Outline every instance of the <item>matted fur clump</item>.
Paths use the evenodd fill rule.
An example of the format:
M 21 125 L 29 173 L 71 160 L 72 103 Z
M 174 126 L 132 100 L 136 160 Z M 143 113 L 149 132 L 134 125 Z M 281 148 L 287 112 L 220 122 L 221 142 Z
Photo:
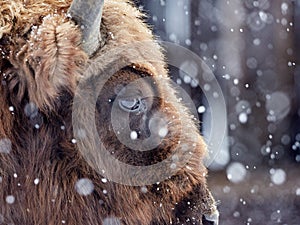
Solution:
M 212 218 L 218 214 L 214 200 L 206 186 L 206 169 L 201 162 L 207 151 L 205 144 L 187 109 L 178 100 L 169 80 L 163 55 L 159 46 L 155 41 L 150 31 L 141 19 L 143 15 L 126 0 L 105 0 L 101 28 L 102 46 L 91 58 L 81 49 L 81 30 L 67 13 L 72 1 L 62 0 L 1 0 L 0 5 L 0 71 L 1 75 L 0 98 L 0 224 L 83 224 L 87 225 L 102 224 L 143 225 L 174 224 L 212 224 L 204 218 Z M 139 179 L 145 179 L 145 185 L 131 185 L 119 183 L 109 179 L 97 160 L 99 150 L 91 142 L 84 146 L 87 153 L 81 150 L 81 140 L 77 139 L 73 126 L 74 118 L 83 122 L 81 133 L 82 138 L 100 138 L 107 152 L 121 162 L 142 168 L 153 165 L 165 160 L 173 166 L 152 171 L 147 177 L 143 177 L 143 168 L 130 178 L 134 182 Z M 163 118 L 168 129 L 164 135 L 160 135 L 159 144 L 150 151 L 137 151 L 130 148 L 130 144 L 141 143 L 131 140 L 127 146 L 118 137 L 122 130 L 116 132 L 115 127 L 128 121 L 130 129 L 137 130 L 133 139 L 146 140 L 153 132 L 151 118 L 155 115 L 159 115 L 159 121 Z M 91 98 L 96 100 L 94 105 L 77 92 L 80 82 L 90 84 Z M 83 100 L 83 110 L 77 110 L 74 117 L 74 95 Z M 178 169 L 172 175 L 152 184 L 147 183 L 148 179 L 163 177 L 174 169 L 174 164 Z M 98 85 L 99 78 L 109 75 L 99 93 L 92 88 Z M 89 125 L 90 112 L 95 120 L 96 133 Z M 127 91 L 132 89 L 126 88 L 129 83 L 135 84 L 133 89 L 139 93 Z M 106 165 L 105 169 L 119 170 Z M 188 162 L 177 160 L 189 158 Z M 113 117 L 113 112 L 117 113 L 118 117 Z

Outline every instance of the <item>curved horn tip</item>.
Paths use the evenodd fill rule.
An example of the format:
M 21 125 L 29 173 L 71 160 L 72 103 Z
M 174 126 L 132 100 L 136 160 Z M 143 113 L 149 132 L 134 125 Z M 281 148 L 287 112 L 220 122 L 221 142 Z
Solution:
M 79 25 L 82 31 L 83 40 L 82 43 L 82 47 L 86 53 L 90 56 L 94 54 L 100 46 L 101 40 L 100 27 L 101 23 L 102 13 L 104 2 L 104 0 L 74 0 L 71 5 L 68 11 L 68 15 L 70 15 L 73 20 Z

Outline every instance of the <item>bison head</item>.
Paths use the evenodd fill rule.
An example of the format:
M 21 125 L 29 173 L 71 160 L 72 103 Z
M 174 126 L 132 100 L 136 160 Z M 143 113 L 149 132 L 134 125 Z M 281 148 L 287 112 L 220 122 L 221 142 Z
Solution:
M 0 70 L 2 82 L 0 88 L 0 168 L 1 222 L 19 224 L 142 224 L 210 224 L 209 220 L 215 221 L 218 214 L 214 201 L 206 185 L 206 170 L 202 162 L 206 152 L 206 147 L 192 116 L 176 94 L 167 73 L 166 65 L 161 48 L 141 19 L 143 15 L 125 0 L 90 1 L 49 0 L 45 1 L 3 0 L 0 4 Z

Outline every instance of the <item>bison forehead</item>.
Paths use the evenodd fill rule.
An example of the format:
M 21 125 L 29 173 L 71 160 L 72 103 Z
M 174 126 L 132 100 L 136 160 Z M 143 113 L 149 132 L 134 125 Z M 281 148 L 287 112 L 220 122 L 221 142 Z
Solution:
M 142 15 L 139 11 L 124 1 L 105 1 L 101 30 L 101 35 L 103 39 L 102 47 L 88 61 L 88 56 L 81 50 L 81 33 L 79 27 L 73 23 L 66 12 L 72 1 L 27 1 L 4 1 L 1 6 L 1 24 L 0 35 L 4 37 L 1 39 L 9 42 L 0 41 L 0 47 L 8 60 L 8 67 L 12 66 L 17 75 L 14 83 L 21 82 L 19 96 L 28 89 L 30 101 L 42 108 L 53 107 L 55 99 L 63 88 L 74 93 L 75 87 L 80 78 L 102 73 L 106 73 L 108 68 L 114 68 L 114 73 L 129 65 L 134 65 L 136 69 L 154 76 L 162 75 L 166 77 L 165 65 L 159 45 L 153 40 L 153 36 L 145 24 L 141 23 L 139 19 Z M 11 21 L 16 21 L 13 26 Z

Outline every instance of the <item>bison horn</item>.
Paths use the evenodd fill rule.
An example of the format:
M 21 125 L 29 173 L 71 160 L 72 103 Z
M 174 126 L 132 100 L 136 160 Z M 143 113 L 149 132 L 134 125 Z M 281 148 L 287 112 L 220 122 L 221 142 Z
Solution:
M 101 39 L 100 27 L 102 14 L 103 4 L 104 6 L 104 0 L 74 0 L 69 8 L 68 13 L 75 22 L 80 26 L 82 30 L 83 38 L 82 46 L 85 52 L 90 56 L 100 47 Z

